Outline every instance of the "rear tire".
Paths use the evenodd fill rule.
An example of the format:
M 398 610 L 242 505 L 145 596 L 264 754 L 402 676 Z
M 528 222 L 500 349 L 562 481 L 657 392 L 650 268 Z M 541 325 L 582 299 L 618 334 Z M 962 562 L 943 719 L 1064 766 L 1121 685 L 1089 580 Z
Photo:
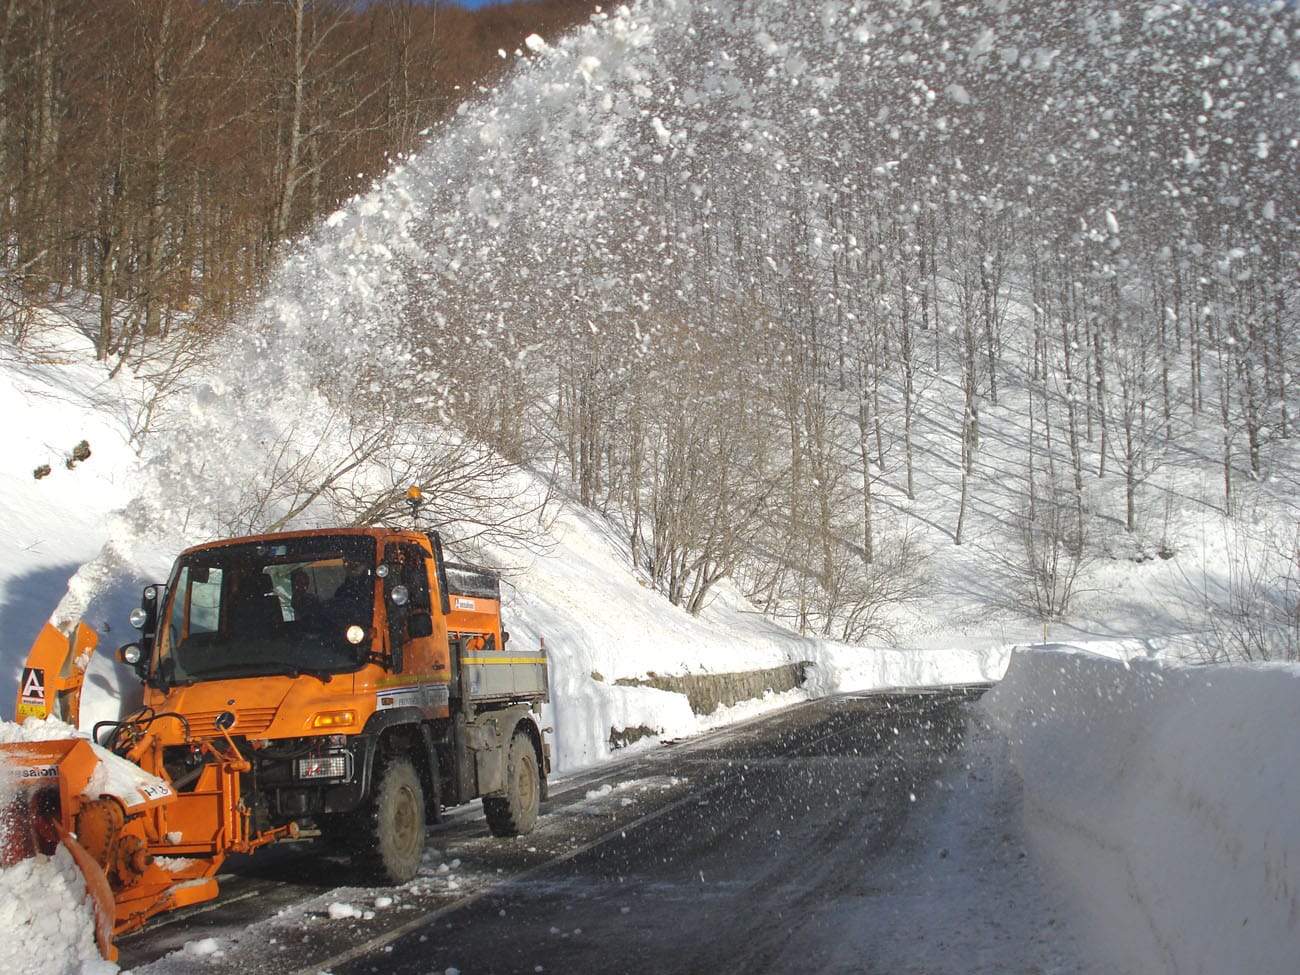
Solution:
M 507 757 L 506 782 L 506 796 L 484 797 L 483 804 L 488 825 L 492 834 L 499 837 L 509 837 L 531 832 L 538 817 L 541 787 L 537 758 L 531 739 L 525 732 L 516 732 L 512 738 Z
M 368 817 L 368 856 L 373 857 L 371 871 L 387 882 L 398 884 L 405 883 L 415 876 L 422 862 L 426 838 L 425 799 L 419 775 L 409 759 L 397 757 L 388 760 L 379 775 Z

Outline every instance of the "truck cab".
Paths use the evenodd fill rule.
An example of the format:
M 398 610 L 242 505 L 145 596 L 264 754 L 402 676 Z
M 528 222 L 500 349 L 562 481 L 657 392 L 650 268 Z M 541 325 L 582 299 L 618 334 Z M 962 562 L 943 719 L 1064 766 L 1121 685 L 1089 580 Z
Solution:
M 216 848 L 256 844 L 256 837 L 316 829 L 324 839 L 348 849 L 383 878 L 401 883 L 415 874 L 424 850 L 425 824 L 437 821 L 441 809 L 482 797 L 490 831 L 505 836 L 531 831 L 545 795 L 550 753 L 540 722 L 540 706 L 549 699 L 545 651 L 509 647 L 500 612 L 500 579 L 491 569 L 446 562 L 438 534 L 384 527 L 292 532 L 233 539 L 192 547 L 179 555 L 165 586 L 149 586 L 134 619 L 142 638 L 118 652 L 144 682 L 144 711 L 161 752 L 161 764 L 196 825 L 177 837 L 175 855 L 205 855 Z M 212 742 L 236 749 L 247 769 L 238 775 L 238 804 L 209 793 L 226 787 L 211 780 Z

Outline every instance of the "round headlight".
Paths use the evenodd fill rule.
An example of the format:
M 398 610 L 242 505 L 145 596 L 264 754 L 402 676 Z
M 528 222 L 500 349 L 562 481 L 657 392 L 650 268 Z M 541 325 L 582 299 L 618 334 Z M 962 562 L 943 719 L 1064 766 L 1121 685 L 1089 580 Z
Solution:
M 147 601 L 152 602 L 156 600 L 158 595 L 157 587 L 153 586 L 148 586 L 143 591 L 143 598 Z
M 346 629 L 345 637 L 350 644 L 357 645 L 361 643 L 365 637 L 365 630 L 361 627 L 357 625 L 351 625 Z
M 149 620 L 149 612 L 140 606 L 131 610 L 128 618 L 131 626 L 136 629 L 142 630 Z
M 385 563 L 381 563 L 375 570 L 376 574 L 379 578 L 387 578 L 391 571 L 389 566 Z
M 139 663 L 142 658 L 142 652 L 140 646 L 136 644 L 131 644 L 122 648 L 122 659 L 126 664 L 134 666 Z
M 405 606 L 409 601 L 410 596 L 409 591 L 404 585 L 398 585 L 392 588 L 390 596 L 392 602 L 399 607 Z

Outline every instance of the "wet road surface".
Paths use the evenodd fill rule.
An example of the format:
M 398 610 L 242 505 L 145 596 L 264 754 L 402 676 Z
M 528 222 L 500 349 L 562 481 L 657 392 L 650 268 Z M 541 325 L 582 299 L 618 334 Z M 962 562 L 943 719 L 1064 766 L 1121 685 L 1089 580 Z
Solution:
M 189 945 L 149 968 L 161 971 L 396 973 L 661 973 L 815 970 L 829 927 L 827 905 L 849 903 L 872 892 L 874 864 L 891 851 L 914 809 L 932 795 L 962 746 L 972 702 L 983 686 L 840 696 L 814 701 L 678 744 L 638 752 L 627 759 L 555 782 L 534 834 L 505 842 L 488 837 L 477 802 L 430 832 L 433 854 L 419 878 L 397 889 L 347 887 L 349 865 L 302 844 L 262 853 L 234 867 L 217 902 L 156 920 L 148 931 L 120 942 L 122 969 L 138 968 Z

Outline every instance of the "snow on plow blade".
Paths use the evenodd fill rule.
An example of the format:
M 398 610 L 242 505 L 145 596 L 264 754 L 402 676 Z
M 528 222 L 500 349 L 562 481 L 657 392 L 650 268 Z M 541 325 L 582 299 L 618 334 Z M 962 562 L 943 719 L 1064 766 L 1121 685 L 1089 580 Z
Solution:
M 83 803 L 83 795 L 100 761 L 89 741 L 79 738 L 44 741 L 29 741 L 0 744 L 0 762 L 17 783 L 0 816 L 0 867 L 7 867 L 36 854 L 52 855 L 60 843 L 68 850 L 84 878 L 95 916 L 96 942 L 103 957 L 113 962 L 117 956 L 112 940 L 116 916 L 115 899 L 105 872 L 77 839 L 71 826 Z

